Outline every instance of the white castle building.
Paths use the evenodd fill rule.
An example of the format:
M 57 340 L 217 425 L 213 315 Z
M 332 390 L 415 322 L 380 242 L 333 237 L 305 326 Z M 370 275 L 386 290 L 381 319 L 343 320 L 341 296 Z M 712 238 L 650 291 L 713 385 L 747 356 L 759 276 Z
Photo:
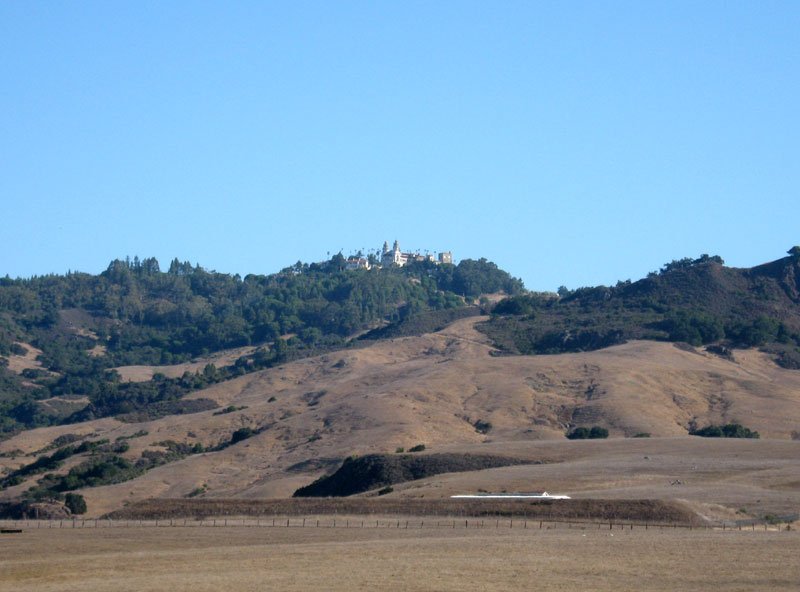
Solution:
M 369 260 L 364 258 L 358 257 L 351 257 L 346 260 L 345 265 L 345 269 L 351 271 L 362 269 L 370 269 L 371 267 Z
M 384 243 L 381 259 L 381 264 L 386 267 L 394 265 L 401 267 L 412 261 L 430 261 L 437 264 L 446 263 L 452 264 L 453 260 L 451 252 L 440 252 L 437 261 L 432 254 L 423 255 L 418 253 L 401 252 L 398 241 L 396 239 L 392 249 L 389 248 L 388 242 Z

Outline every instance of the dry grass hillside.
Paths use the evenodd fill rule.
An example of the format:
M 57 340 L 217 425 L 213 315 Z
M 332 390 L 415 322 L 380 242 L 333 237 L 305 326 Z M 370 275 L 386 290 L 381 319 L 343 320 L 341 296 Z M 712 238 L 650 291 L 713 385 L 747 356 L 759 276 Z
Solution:
M 43 366 L 36 358 L 43 353 L 41 350 L 29 344 L 16 342 L 16 345 L 25 350 L 25 354 L 11 354 L 6 359 L 8 363 L 8 368 L 15 373 L 20 374 L 26 369 L 37 370 L 44 370 Z
M 209 363 L 219 367 L 234 364 L 238 358 L 252 353 L 258 348 L 251 346 L 226 350 L 198 358 L 186 363 L 160 366 L 147 366 L 143 365 L 123 366 L 114 368 L 118 373 L 123 381 L 141 382 L 151 380 L 156 373 L 160 373 L 169 378 L 179 378 L 187 371 L 191 373 L 202 372 L 205 367 Z
M 94 515 L 149 497 L 183 497 L 200 488 L 206 497 L 284 497 L 331 469 L 346 455 L 393 451 L 423 442 L 432 451 L 462 450 L 552 461 L 548 464 L 441 476 L 397 488 L 393 495 L 434 496 L 480 489 L 551 489 L 582 496 L 683 498 L 701 502 L 743 504 L 750 494 L 762 504 L 785 510 L 800 507 L 800 442 L 790 441 L 792 431 L 800 430 L 800 372 L 778 368 L 764 353 L 736 350 L 734 362 L 701 351 L 686 351 L 668 343 L 634 342 L 594 352 L 553 356 L 497 356 L 484 335 L 474 330 L 475 318 L 460 321 L 435 334 L 381 341 L 362 349 L 351 349 L 291 363 L 217 384 L 189 397 L 214 399 L 221 407 L 243 407 L 235 412 L 215 415 L 214 411 L 167 417 L 143 423 L 125 424 L 112 419 L 28 431 L 0 444 L 0 452 L 31 454 L 67 432 L 112 439 L 146 430 L 148 435 L 129 440 L 131 460 L 165 440 L 214 446 L 243 426 L 261 431 L 255 436 L 220 451 L 195 455 L 157 468 L 132 481 L 82 491 Z M 759 432 L 764 441 L 712 441 L 685 436 L 691 422 L 701 427 L 709 423 L 739 423 Z M 609 441 L 571 442 L 563 439 L 570 424 L 606 426 L 610 433 Z M 0 457 L 0 466 L 13 468 L 32 459 Z M 32 481 L 3 492 L 9 496 L 30 485 Z M 630 439 L 639 432 L 651 432 L 652 439 Z M 492 425 L 485 434 L 476 429 L 475 422 Z M 739 492 L 725 497 L 728 486 Z

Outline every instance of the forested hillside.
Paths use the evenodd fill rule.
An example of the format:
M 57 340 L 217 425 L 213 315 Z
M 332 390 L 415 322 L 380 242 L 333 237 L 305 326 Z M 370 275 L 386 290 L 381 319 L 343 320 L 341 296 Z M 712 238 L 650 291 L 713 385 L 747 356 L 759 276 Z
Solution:
M 151 409 L 164 413 L 191 410 L 174 404 L 186 393 L 227 378 L 310 353 L 345 345 L 353 335 L 386 324 L 405 320 L 419 313 L 457 308 L 485 293 L 504 291 L 510 294 L 522 292 L 522 283 L 486 260 L 462 260 L 458 265 L 417 262 L 401 268 L 344 271 L 344 258 L 339 253 L 324 264 L 298 263 L 275 274 L 240 277 L 206 270 L 198 265 L 173 260 L 165 273 L 155 258 L 115 260 L 99 275 L 72 273 L 21 279 L 0 278 L 0 435 L 18 429 Z M 207 367 L 205 372 L 174 379 L 158 376 L 146 383 L 122 383 L 110 367 L 137 364 L 170 365 L 212 352 L 247 345 L 259 346 L 253 353 L 224 368 Z M 37 401 L 65 397 L 88 396 L 89 405 L 68 415 L 56 405 L 42 405 Z M 9 358 L 29 353 L 27 345 L 41 350 L 35 363 L 17 373 L 8 367 Z
M 716 344 L 718 353 L 725 356 L 728 347 L 763 347 L 775 354 L 779 363 L 789 368 L 800 368 L 800 248 L 794 246 L 789 257 L 749 269 L 725 268 L 721 257 L 704 255 L 696 259 L 687 258 L 670 262 L 638 282 L 624 281 L 612 287 L 602 286 L 573 290 L 561 289 L 558 296 L 518 295 L 502 301 L 494 308 L 492 320 L 481 328 L 503 349 L 511 353 L 557 353 L 594 350 L 634 339 L 669 340 L 693 345 Z
M 215 403 L 201 399 L 183 400 L 184 395 L 221 381 L 298 358 L 345 347 L 360 347 L 372 341 L 439 330 L 455 320 L 481 311 L 463 308 L 483 294 L 502 292 L 512 295 L 494 306 L 489 322 L 478 325 L 506 354 L 546 354 L 593 350 L 635 339 L 666 340 L 694 345 L 711 344 L 722 357 L 733 347 L 763 347 L 786 368 L 800 368 L 800 248 L 794 248 L 788 257 L 750 269 L 727 268 L 717 256 L 673 261 L 639 281 L 572 290 L 561 289 L 558 295 L 525 293 L 521 282 L 484 259 L 462 261 L 457 265 L 416 262 L 404 267 L 347 271 L 341 254 L 319 264 L 298 263 L 272 275 L 230 276 L 174 259 L 164 273 L 155 259 L 114 260 L 101 275 L 75 273 L 20 279 L 0 278 L 0 436 L 27 428 L 113 416 L 133 421 L 159 416 L 205 410 Z M 155 372 L 151 381 L 125 382 L 112 368 L 133 365 L 173 365 L 218 351 L 245 346 L 251 347 L 219 367 L 209 362 L 203 369 L 169 377 Z

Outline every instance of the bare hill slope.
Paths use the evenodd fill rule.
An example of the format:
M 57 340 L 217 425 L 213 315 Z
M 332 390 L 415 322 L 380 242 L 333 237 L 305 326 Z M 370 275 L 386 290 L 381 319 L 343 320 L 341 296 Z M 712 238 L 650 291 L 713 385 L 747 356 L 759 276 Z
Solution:
M 569 425 L 599 425 L 607 427 L 613 440 L 647 431 L 654 436 L 678 438 L 698 447 L 709 445 L 699 439 L 686 437 L 688 425 L 736 422 L 761 433 L 762 438 L 784 439 L 796 454 L 797 443 L 789 441 L 791 432 L 800 429 L 800 372 L 781 369 L 761 352 L 736 350 L 734 362 L 700 351 L 686 351 L 664 342 L 633 342 L 594 352 L 553 356 L 497 356 L 485 337 L 473 328 L 478 319 L 464 319 L 437 333 L 377 342 L 370 346 L 298 361 L 215 385 L 191 395 L 238 409 L 227 414 L 213 411 L 166 417 L 144 423 L 124 424 L 112 419 L 28 431 L 0 444 L 0 452 L 18 450 L 27 455 L 42 448 L 60 435 L 77 432 L 111 440 L 146 430 L 146 435 L 131 439 L 125 456 L 135 461 L 145 450 L 163 449 L 157 443 L 170 440 L 211 447 L 228 440 L 234 431 L 245 426 L 259 432 L 255 436 L 216 452 L 196 454 L 152 470 L 134 480 L 83 491 L 93 515 L 110 511 L 126 502 L 152 497 L 182 497 L 194 492 L 213 497 L 287 497 L 352 454 L 387 452 L 421 443 L 434 450 L 469 450 L 538 460 L 558 460 L 540 440 L 556 440 L 568 450 L 583 450 L 562 439 Z M 595 491 L 612 486 L 564 480 L 564 486 Z M 654 439 L 650 441 L 625 440 L 631 450 L 671 440 Z M 483 487 L 493 487 L 495 476 L 523 469 L 492 469 Z M 0 457 L 1 466 L 13 468 L 32 459 Z M 0 494 L 14 495 L 34 482 L 30 481 Z M 789 489 L 800 489 L 799 477 Z M 724 442 L 718 454 L 727 454 Z

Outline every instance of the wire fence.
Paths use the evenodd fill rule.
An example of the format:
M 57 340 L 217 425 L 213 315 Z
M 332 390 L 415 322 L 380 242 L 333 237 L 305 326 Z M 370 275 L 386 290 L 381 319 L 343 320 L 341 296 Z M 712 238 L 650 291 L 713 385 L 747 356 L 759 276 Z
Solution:
M 554 530 L 558 529 L 595 530 L 616 530 L 673 531 L 680 529 L 686 531 L 770 531 L 774 532 L 791 530 L 789 525 L 757 523 L 730 525 L 705 525 L 625 522 L 609 521 L 605 522 L 537 519 L 412 517 L 406 518 L 320 517 L 290 517 L 250 518 L 218 518 L 200 519 L 180 518 L 141 520 L 81 519 L 35 520 L 0 520 L 0 534 L 18 533 L 27 530 L 56 529 L 166 528 L 175 527 L 209 528 L 222 527 L 295 528 L 392 529 L 415 530 L 430 529 L 467 530 Z

